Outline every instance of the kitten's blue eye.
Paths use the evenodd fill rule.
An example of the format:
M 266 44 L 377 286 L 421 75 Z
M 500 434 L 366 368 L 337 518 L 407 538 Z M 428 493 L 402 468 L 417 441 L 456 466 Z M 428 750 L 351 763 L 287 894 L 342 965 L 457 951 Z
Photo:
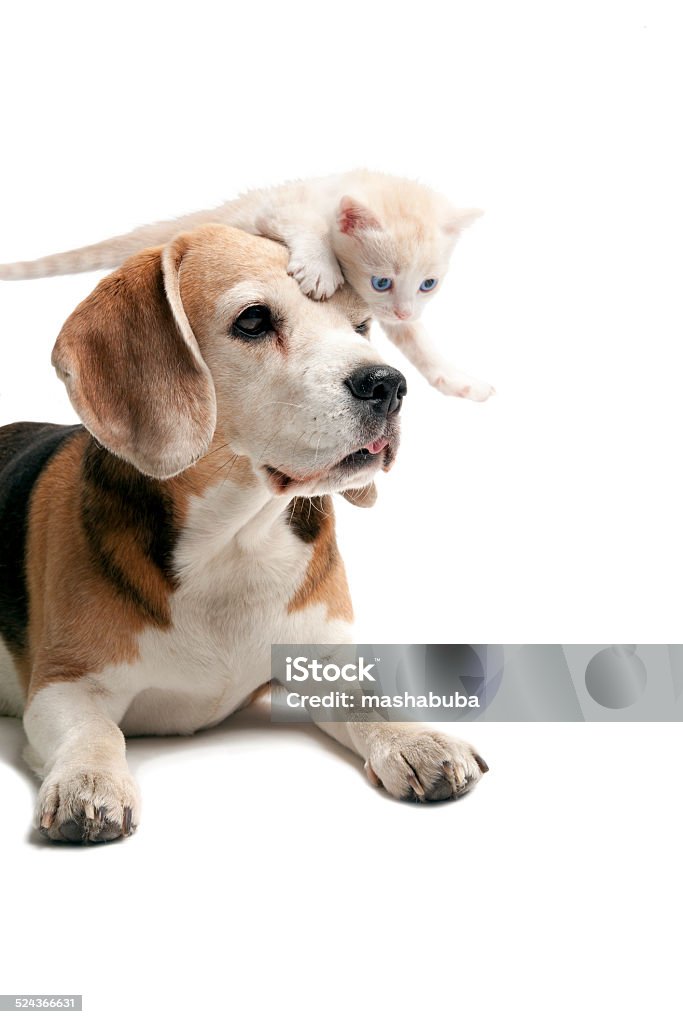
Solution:
M 374 290 L 380 292 L 386 292 L 392 289 L 392 279 L 385 277 L 371 276 L 371 283 Z
M 424 292 L 428 292 L 434 289 L 438 283 L 438 279 L 434 278 L 427 278 L 421 283 L 420 287 L 420 291 Z

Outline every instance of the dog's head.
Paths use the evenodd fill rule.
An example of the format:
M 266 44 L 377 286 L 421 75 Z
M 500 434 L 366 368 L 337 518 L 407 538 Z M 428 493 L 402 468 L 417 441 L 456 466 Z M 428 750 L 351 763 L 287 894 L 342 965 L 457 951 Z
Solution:
M 307 299 L 286 272 L 288 252 L 275 243 L 224 226 L 210 225 L 181 235 L 163 249 L 145 250 L 102 281 L 66 322 L 53 350 L 53 362 L 83 423 L 102 445 L 147 475 L 162 479 L 181 473 L 209 451 L 215 437 L 248 460 L 274 492 L 308 495 L 365 487 L 379 468 L 388 469 L 398 446 L 398 414 L 406 388 L 401 373 L 382 363 L 366 339 L 368 312 L 360 299 L 346 286 L 324 304 Z

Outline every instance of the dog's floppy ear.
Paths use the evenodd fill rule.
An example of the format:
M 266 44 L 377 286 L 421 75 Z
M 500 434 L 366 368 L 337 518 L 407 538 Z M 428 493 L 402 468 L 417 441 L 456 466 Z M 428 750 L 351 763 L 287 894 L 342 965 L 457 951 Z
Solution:
M 371 482 L 363 488 L 351 489 L 342 492 L 342 496 L 350 503 L 358 507 L 372 507 L 375 503 L 377 499 L 377 492 L 375 482 Z
M 126 262 L 119 270 L 105 278 L 67 320 L 53 349 L 52 361 L 69 394 L 69 398 L 87 428 L 103 446 L 133 464 L 143 474 L 162 479 L 178 474 L 205 454 L 215 431 L 216 401 L 213 382 L 181 303 L 178 275 L 187 244 L 182 237 L 162 249 L 146 250 Z

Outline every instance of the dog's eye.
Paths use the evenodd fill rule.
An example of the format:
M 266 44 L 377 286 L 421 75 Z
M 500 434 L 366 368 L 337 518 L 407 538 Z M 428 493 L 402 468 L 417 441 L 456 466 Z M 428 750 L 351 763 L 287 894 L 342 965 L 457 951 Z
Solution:
M 249 340 L 260 339 L 273 330 L 272 320 L 270 310 L 265 305 L 255 305 L 249 307 L 242 312 L 233 324 L 233 330 L 237 335 Z
M 354 330 L 358 333 L 365 336 L 369 333 L 371 321 L 369 318 L 356 326 L 355 326 Z

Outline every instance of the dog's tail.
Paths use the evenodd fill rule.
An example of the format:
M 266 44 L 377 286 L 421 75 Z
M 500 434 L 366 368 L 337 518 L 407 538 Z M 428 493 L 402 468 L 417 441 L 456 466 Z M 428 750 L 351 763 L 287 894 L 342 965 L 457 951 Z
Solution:
M 30 261 L 0 264 L 0 280 L 20 280 L 72 274 L 116 267 L 130 256 L 147 247 L 165 244 L 181 231 L 193 228 L 205 223 L 222 220 L 226 206 L 197 212 L 174 219 L 140 227 L 127 234 L 113 237 L 91 245 L 50 255 Z

